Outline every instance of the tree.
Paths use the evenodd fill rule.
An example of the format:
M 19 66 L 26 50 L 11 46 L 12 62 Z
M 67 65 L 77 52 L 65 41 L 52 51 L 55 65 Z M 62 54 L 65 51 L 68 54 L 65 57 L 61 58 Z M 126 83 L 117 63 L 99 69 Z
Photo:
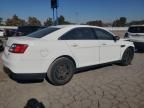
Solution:
M 29 17 L 28 19 L 28 23 L 27 21 L 28 25 L 33 26 L 41 26 L 41 22 L 35 17 Z
M 58 19 L 58 20 L 59 25 L 68 24 L 72 24 L 68 21 L 65 21 L 65 20 L 64 16 L 61 15 Z
M 0 17 L 0 25 L 2 25 L 3 18 Z
M 139 20 L 141 21 L 131 21 L 129 24 L 128 22 L 129 27 L 131 25 L 143 25 L 144 24 L 144 20 Z
M 120 17 L 120 24 L 123 28 L 125 26 L 127 22 L 127 18 L 123 17 Z
M 64 16 L 61 15 L 58 19 L 59 25 L 65 24 L 65 20 Z
M 124 27 L 126 25 L 127 21 L 128 20 L 124 17 L 120 17 L 120 19 L 118 19 L 113 22 L 113 26 L 116 27 Z
M 44 22 L 44 26 L 51 26 L 53 24 L 52 19 L 53 18 L 49 18 Z
M 102 21 L 101 20 L 98 20 L 94 21 L 90 21 L 85 24 L 89 25 L 96 26 L 101 26 L 102 27 L 104 25 Z
M 25 20 L 21 19 L 15 14 L 15 16 L 14 14 L 12 18 L 8 18 L 6 21 L 6 25 L 11 26 L 21 26 L 26 25 L 26 24 Z

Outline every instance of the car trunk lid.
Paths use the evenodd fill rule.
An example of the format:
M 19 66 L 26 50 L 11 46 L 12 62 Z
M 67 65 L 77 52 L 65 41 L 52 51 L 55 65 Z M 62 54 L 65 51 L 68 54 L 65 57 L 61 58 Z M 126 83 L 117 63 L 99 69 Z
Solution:
M 37 40 L 37 38 L 33 38 L 24 36 L 22 37 L 11 37 L 7 39 L 9 40 L 7 40 L 5 45 L 6 47 L 10 47 L 11 45 L 15 43 L 18 44 L 32 44 L 34 40 Z

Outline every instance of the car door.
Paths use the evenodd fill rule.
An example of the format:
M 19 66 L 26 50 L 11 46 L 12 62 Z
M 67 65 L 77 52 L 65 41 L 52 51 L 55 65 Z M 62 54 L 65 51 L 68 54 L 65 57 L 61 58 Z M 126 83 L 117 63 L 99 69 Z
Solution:
M 100 63 L 105 63 L 115 61 L 120 60 L 121 54 L 120 55 L 121 51 L 120 53 L 121 49 L 120 51 L 121 48 L 120 47 L 121 45 L 119 40 L 115 41 L 114 38 L 114 36 L 109 32 L 105 30 L 98 28 L 94 29 L 94 30 L 99 41 L 100 47 Z
M 77 60 L 78 62 L 79 67 L 83 67 L 92 65 L 99 64 L 99 45 L 98 40 L 97 40 L 93 31 L 91 28 L 82 27 L 80 28 L 76 28 L 70 31 L 63 36 L 62 35 L 62 40 L 65 40 L 71 51 Z

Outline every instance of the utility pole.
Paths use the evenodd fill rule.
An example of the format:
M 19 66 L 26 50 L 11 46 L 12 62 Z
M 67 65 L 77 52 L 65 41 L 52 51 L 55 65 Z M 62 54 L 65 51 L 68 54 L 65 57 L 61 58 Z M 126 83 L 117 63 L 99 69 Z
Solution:
M 53 25 L 58 25 L 58 0 L 51 0 L 51 7 L 53 11 Z M 56 21 L 55 18 L 55 10 L 56 12 Z

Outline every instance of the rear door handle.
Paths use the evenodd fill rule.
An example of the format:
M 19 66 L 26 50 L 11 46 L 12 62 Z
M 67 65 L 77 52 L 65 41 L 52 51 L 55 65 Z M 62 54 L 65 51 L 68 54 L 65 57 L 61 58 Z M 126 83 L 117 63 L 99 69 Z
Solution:
M 78 47 L 78 45 L 76 44 L 71 45 L 74 47 Z

